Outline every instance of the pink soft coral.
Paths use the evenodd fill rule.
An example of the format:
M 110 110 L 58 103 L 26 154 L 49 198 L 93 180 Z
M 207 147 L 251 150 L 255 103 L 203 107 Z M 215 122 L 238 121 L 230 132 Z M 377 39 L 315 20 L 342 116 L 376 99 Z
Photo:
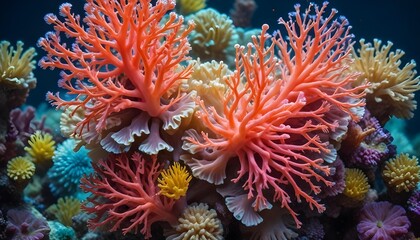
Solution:
M 182 119 L 193 113 L 194 103 L 190 96 L 175 91 L 181 80 L 189 78 L 192 66 L 180 67 L 180 63 L 188 59 L 187 55 L 190 49 L 187 36 L 193 27 L 192 22 L 184 26 L 183 18 L 178 16 L 172 11 L 164 21 L 165 14 L 175 8 L 175 1 L 158 1 L 153 5 L 151 0 L 87 0 L 85 7 L 86 15 L 83 19 L 84 25 L 79 17 L 71 13 L 71 5 L 67 3 L 60 6 L 60 15 L 65 18 L 62 22 L 56 15 L 48 14 L 45 18 L 47 23 L 54 25 L 55 32 L 51 32 L 39 40 L 39 45 L 48 53 L 39 63 L 44 68 L 57 68 L 62 70 L 59 86 L 65 89 L 73 99 L 67 100 L 49 92 L 48 97 L 55 106 L 66 108 L 73 107 L 73 115 L 79 108 L 83 109 L 83 119 L 78 122 L 74 131 L 87 142 L 99 141 L 106 151 L 116 153 L 127 151 L 137 137 L 143 137 L 143 144 L 139 149 L 150 154 L 155 154 L 160 150 L 166 149 L 171 151 L 172 147 L 159 137 L 159 128 L 170 131 L 178 128 Z M 61 38 L 65 35 L 73 43 L 70 49 Z M 145 135 L 154 136 L 144 140 Z
M 336 131 L 342 116 L 356 120 L 361 116 L 357 109 L 364 105 L 362 99 L 364 86 L 352 88 L 351 84 L 355 79 L 354 75 L 346 73 L 351 36 L 348 31 L 346 19 L 334 20 L 335 10 L 326 18 L 322 17 L 326 7 L 326 3 L 320 8 L 315 5 L 315 16 L 310 15 L 312 4 L 302 16 L 298 4 L 289 21 L 279 20 L 285 26 L 288 37 L 287 41 L 278 34 L 272 38 L 267 34 L 268 26 L 263 26 L 261 35 L 250 43 L 247 48 L 236 46 L 236 71 L 225 79 L 229 89 L 224 99 L 224 108 L 222 113 L 218 113 L 214 108 L 206 108 L 202 102 L 199 115 L 211 134 L 200 133 L 190 130 L 183 147 L 191 153 L 181 157 L 191 167 L 194 176 L 215 184 L 222 184 L 226 176 L 226 166 L 232 159 L 239 158 L 240 168 L 232 181 L 241 184 L 248 193 L 248 199 L 254 199 L 252 206 L 256 212 L 272 207 L 267 197 L 272 196 L 274 202 L 279 201 L 293 216 L 298 226 L 302 225 L 290 203 L 294 201 L 301 202 L 302 198 L 309 203 L 311 209 L 316 208 L 320 213 L 326 209 L 311 195 L 320 193 L 320 186 L 315 182 L 320 181 L 329 186 L 333 184 L 325 179 L 331 169 L 323 162 L 334 161 L 336 154 L 328 141 L 327 133 Z M 280 60 L 275 55 L 275 48 L 279 49 Z M 292 193 L 296 199 L 291 198 Z
M 94 165 L 95 174 L 88 177 L 83 178 L 81 186 L 85 191 L 92 193 L 83 207 L 85 211 L 97 216 L 89 221 L 89 225 L 92 229 L 101 226 L 106 226 L 111 231 L 122 229 L 124 234 L 132 231 L 136 233 L 140 228 L 140 232 L 147 238 L 151 238 L 151 225 L 156 222 L 163 221 L 173 224 L 177 222 L 176 212 L 174 208 L 175 201 L 159 194 L 160 190 L 156 184 L 161 170 L 161 166 L 157 161 L 156 155 L 147 160 L 137 152 L 133 154 L 131 158 L 124 154 L 111 157 Z

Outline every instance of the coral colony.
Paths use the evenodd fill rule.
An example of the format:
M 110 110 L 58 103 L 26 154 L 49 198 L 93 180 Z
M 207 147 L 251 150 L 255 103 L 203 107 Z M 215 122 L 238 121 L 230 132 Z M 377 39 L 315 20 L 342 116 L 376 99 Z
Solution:
M 34 48 L 24 49 L 22 42 L 15 44 L 4 41 L 0 43 L 1 125 L 0 138 L 0 238 L 7 239 L 263 239 L 413 239 L 420 235 L 420 184 L 420 166 L 416 154 L 399 151 L 385 125 L 392 118 L 411 119 L 416 108 L 415 93 L 420 87 L 414 61 L 402 65 L 402 50 L 392 51 L 392 43 L 382 44 L 380 40 L 356 43 L 347 19 L 339 16 L 328 4 L 303 6 L 297 5 L 287 18 L 279 18 L 278 25 L 244 30 L 257 6 L 253 0 L 236 1 L 230 17 L 207 7 L 204 0 L 86 0 L 83 15 L 74 14 L 70 3 L 61 4 L 58 15 L 46 14 L 45 20 L 52 30 L 39 39 L 37 52 L 43 56 L 38 62 L 41 69 L 61 69 L 58 84 L 62 91 L 47 94 L 47 99 L 57 110 L 48 114 L 57 121 L 49 121 L 33 107 L 23 105 L 30 90 L 36 86 L 36 79 L 32 72 L 36 66 Z

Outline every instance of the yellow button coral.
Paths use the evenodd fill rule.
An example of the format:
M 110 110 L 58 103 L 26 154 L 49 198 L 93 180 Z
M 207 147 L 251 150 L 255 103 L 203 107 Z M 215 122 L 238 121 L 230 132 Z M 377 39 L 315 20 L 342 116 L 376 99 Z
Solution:
M 352 168 L 346 168 L 345 175 L 345 184 L 346 184 L 345 188 L 343 192 L 344 195 L 350 198 L 358 201 L 362 201 L 365 197 L 370 187 L 368 183 L 368 180 L 366 176 L 360 169 Z
M 18 181 L 26 180 L 31 178 L 34 175 L 35 171 L 35 166 L 33 162 L 27 158 L 23 157 L 19 156 L 21 157 L 16 157 L 10 160 L 7 165 L 7 175 L 12 179 Z
M 25 147 L 25 151 L 33 158 L 35 162 L 40 163 L 38 162 L 43 162 L 50 161 L 52 158 L 54 154 L 55 148 L 55 142 L 50 134 L 46 133 L 42 133 L 39 131 L 35 132 L 37 133 L 32 134 L 28 143 L 31 147 Z
M 158 180 L 158 187 L 161 189 L 160 194 L 170 198 L 178 200 L 181 196 L 185 196 L 188 189 L 189 183 L 192 178 L 185 166 L 181 166 L 179 162 L 174 162 L 174 164 L 167 169 L 162 171 L 160 178 Z
M 408 192 L 414 189 L 420 181 L 420 168 L 417 157 L 414 156 L 410 158 L 408 154 L 400 154 L 386 163 L 383 172 L 383 177 L 386 183 L 397 192 L 405 191 Z

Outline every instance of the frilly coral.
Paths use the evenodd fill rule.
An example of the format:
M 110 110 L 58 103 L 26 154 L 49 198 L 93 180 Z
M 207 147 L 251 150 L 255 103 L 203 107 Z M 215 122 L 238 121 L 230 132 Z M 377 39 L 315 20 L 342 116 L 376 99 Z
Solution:
M 393 45 L 390 41 L 384 46 L 379 39 L 374 39 L 373 44 L 369 43 L 365 43 L 365 39 L 361 39 L 360 44 L 361 48 L 357 50 L 358 54 L 354 48 L 352 56 L 354 59 L 352 66 L 353 71 L 362 72 L 355 84 L 360 84 L 366 80 L 371 84 L 367 91 L 366 99 L 367 109 L 383 124 L 388 121 L 391 116 L 408 119 L 413 117 L 413 112 L 416 108 L 417 104 L 414 98 L 414 92 L 420 90 L 420 78 L 415 70 L 416 64 L 413 60 L 405 65 L 404 67 L 400 68 L 404 52 L 398 49 L 394 52 L 390 52 Z
M 166 238 L 168 240 L 188 240 L 192 239 L 209 240 L 223 240 L 223 227 L 220 220 L 217 217 L 217 212 L 213 209 L 209 209 L 207 204 L 199 203 L 201 204 L 192 204 L 187 207 L 179 218 L 174 230 L 176 233 L 171 235 Z
M 47 222 L 43 217 L 39 217 L 35 216 L 32 212 L 26 209 L 12 209 L 7 212 L 8 224 L 6 228 L 6 234 L 12 239 L 38 240 L 44 240 L 48 239 L 50 229 Z
M 408 228 L 410 227 L 410 221 L 406 216 L 406 212 L 403 207 L 398 205 L 394 205 L 389 202 L 384 201 L 382 202 L 374 202 L 366 204 L 361 211 L 360 217 L 360 221 L 357 226 L 357 230 L 359 234 L 360 240 L 392 240 L 408 232 Z

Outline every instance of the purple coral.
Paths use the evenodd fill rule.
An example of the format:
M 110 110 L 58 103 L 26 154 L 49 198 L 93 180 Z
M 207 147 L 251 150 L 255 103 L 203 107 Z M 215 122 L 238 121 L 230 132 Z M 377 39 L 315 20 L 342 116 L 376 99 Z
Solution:
M 22 210 L 12 209 L 7 212 L 8 224 L 6 228 L 6 233 L 11 239 L 28 240 L 39 240 L 48 239 L 50 229 L 46 220 L 47 219 L 36 217 L 31 211 L 24 209 Z
M 390 202 L 385 201 L 381 202 L 374 202 L 366 204 L 361 211 L 360 218 L 361 220 L 357 226 L 357 230 L 359 234 L 359 238 L 362 240 L 391 240 L 396 238 L 408 232 L 408 228 L 410 227 L 410 222 L 406 215 L 404 208 L 398 205 L 392 205 Z
M 420 189 L 418 189 L 414 191 L 408 200 L 408 209 L 412 212 L 419 216 L 420 216 Z
M 349 166 L 355 166 L 365 168 L 373 167 L 384 161 L 386 159 L 395 155 L 396 151 L 396 147 L 390 143 L 393 139 L 390 133 L 380 125 L 379 121 L 374 117 L 370 113 L 367 109 L 362 119 L 358 123 L 350 122 L 348 128 L 349 128 L 347 137 L 344 141 L 340 150 L 340 155 Z

